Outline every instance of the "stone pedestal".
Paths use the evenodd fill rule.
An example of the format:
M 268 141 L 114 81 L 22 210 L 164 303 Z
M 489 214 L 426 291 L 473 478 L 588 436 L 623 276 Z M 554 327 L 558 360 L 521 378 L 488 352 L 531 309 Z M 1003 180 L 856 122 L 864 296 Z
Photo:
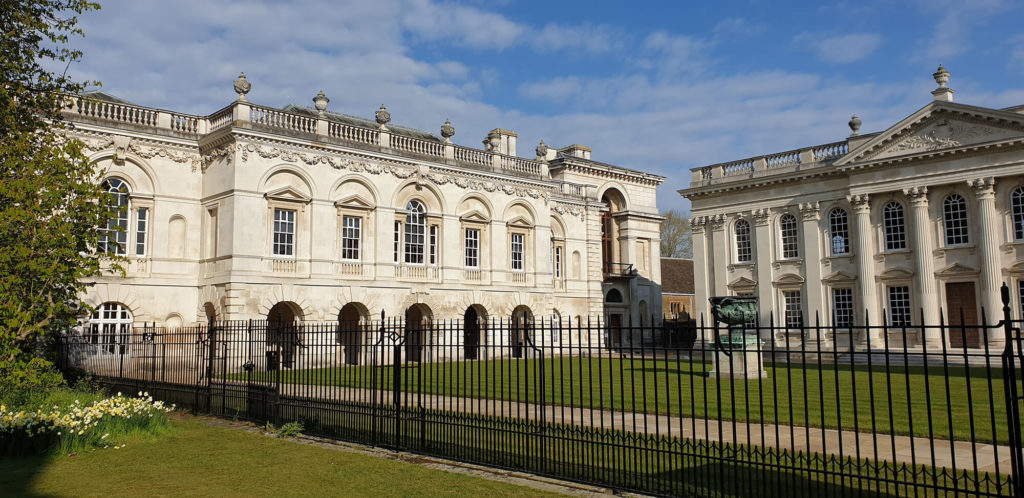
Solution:
M 739 346 L 739 348 L 724 350 L 719 347 L 715 355 L 715 369 L 708 373 L 710 377 L 730 378 L 767 378 L 767 373 L 763 368 L 762 356 L 760 350 L 761 342 L 756 336 L 745 335 L 737 345 L 735 341 L 725 341 L 723 336 L 723 345 L 727 348 L 731 346 Z

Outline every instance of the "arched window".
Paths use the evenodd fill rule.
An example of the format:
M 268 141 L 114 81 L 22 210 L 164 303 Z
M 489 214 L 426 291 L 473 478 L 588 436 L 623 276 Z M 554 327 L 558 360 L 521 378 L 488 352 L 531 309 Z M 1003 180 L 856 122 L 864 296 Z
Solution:
M 782 248 L 782 258 L 795 258 L 799 257 L 798 240 L 798 230 L 796 217 L 791 214 L 784 214 L 779 220 Z
M 951 194 L 944 199 L 943 206 L 943 221 L 946 246 L 964 245 L 969 243 L 968 230 L 968 222 L 966 202 L 963 197 L 958 194 Z
M 829 217 L 829 244 L 832 255 L 847 255 L 850 251 L 849 228 L 848 217 L 847 213 L 844 209 L 836 208 L 831 211 Z
M 612 288 L 607 292 L 605 302 L 608 303 L 623 303 L 624 301 L 622 293 L 617 289 Z
M 130 210 L 129 189 L 127 183 L 118 178 L 107 178 L 100 184 L 104 194 L 104 203 L 109 207 L 111 214 L 106 227 L 102 229 L 97 250 L 101 253 L 124 255 L 127 248 L 128 227 Z
M 1013 230 L 1013 237 L 1015 241 L 1020 241 L 1024 240 L 1024 187 L 1018 187 L 1012 191 L 1010 199 L 1011 209 L 1011 215 Z
M 406 209 L 407 213 L 405 225 L 405 242 L 404 259 L 405 263 L 416 264 L 424 264 L 424 253 L 426 226 L 424 213 L 426 211 L 423 203 L 417 200 L 412 200 L 407 203 Z
M 106 302 L 97 307 L 89 322 L 86 334 L 86 340 L 97 347 L 97 352 L 111 354 L 127 354 L 132 332 L 133 317 L 129 309 L 120 303 L 112 302 Z
M 752 261 L 752 254 L 750 228 L 749 222 L 745 220 L 738 220 L 734 226 L 734 232 L 736 248 L 736 261 L 742 263 L 748 263 Z
M 889 251 L 906 249 L 906 232 L 903 207 L 899 202 L 889 202 L 883 208 L 883 226 L 885 238 L 885 250 Z

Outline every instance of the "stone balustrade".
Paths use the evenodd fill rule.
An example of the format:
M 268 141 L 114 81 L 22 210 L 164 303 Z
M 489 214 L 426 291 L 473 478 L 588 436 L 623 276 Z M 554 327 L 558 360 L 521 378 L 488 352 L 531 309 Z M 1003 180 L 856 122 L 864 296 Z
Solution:
M 788 151 L 706 166 L 691 169 L 691 187 L 698 187 L 743 180 L 750 178 L 784 173 L 817 167 L 827 166 L 849 152 L 849 143 L 843 141 Z

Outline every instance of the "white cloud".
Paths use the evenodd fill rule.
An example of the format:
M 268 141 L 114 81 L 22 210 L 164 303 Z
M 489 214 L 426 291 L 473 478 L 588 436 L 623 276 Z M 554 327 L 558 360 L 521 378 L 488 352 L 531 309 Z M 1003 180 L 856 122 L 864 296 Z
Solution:
M 968 52 L 971 47 L 971 38 L 973 30 L 986 21 L 996 15 L 1018 7 L 1012 0 L 973 0 L 967 3 L 960 0 L 918 0 L 919 8 L 924 14 L 942 13 L 933 30 L 933 34 L 929 39 L 920 41 L 925 54 L 931 61 L 939 61 Z
M 842 64 L 855 62 L 867 58 L 880 48 L 884 41 L 882 36 L 876 33 L 857 33 L 834 36 L 825 36 L 805 33 L 795 37 L 793 41 L 799 45 L 807 47 L 816 52 L 820 60 L 825 62 Z

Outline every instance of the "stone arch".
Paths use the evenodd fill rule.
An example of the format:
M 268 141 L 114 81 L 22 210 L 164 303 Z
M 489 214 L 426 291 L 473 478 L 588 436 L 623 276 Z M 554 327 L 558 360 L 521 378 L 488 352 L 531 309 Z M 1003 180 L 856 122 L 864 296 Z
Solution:
M 184 326 L 184 321 L 181 315 L 176 312 L 172 312 L 165 317 L 164 322 L 165 329 L 169 332 L 174 330 L 179 329 Z
M 349 198 L 354 195 L 365 196 L 367 200 L 371 202 L 373 206 L 377 206 L 380 201 L 380 193 L 374 184 L 361 175 L 355 174 L 349 174 L 337 180 L 331 187 L 331 198 L 337 201 Z
M 95 345 L 95 349 L 91 351 L 96 354 L 118 354 L 123 355 L 130 354 L 133 332 L 134 322 L 137 318 L 131 307 L 122 302 L 116 301 L 105 301 L 96 305 L 85 327 L 84 335 L 87 343 Z
M 464 195 L 458 202 L 455 214 L 462 216 L 477 211 L 485 218 L 490 220 L 494 215 L 494 209 L 493 204 L 485 197 L 475 192 L 471 192 Z
M 622 293 L 618 288 L 612 288 L 608 290 L 605 296 L 605 303 L 620 304 L 624 303 L 624 298 Z
M 550 218 L 550 224 L 551 236 L 554 238 L 565 239 L 567 231 L 564 223 L 561 219 L 557 214 L 552 214 Z
M 204 317 L 207 324 L 211 324 L 217 321 L 217 313 L 216 306 L 210 302 L 206 302 L 203 306 Z
M 117 156 L 118 161 L 114 161 L 115 151 L 109 150 L 92 155 L 89 159 L 103 174 L 100 180 L 110 177 L 118 177 L 124 179 L 128 184 L 132 192 L 138 194 L 151 195 L 158 191 L 159 187 L 155 170 L 142 158 L 130 153 L 125 156 Z
M 337 342 L 344 348 L 344 360 L 346 364 L 356 365 L 360 363 L 362 349 L 365 342 L 366 330 L 369 324 L 370 317 L 368 308 L 364 304 L 357 302 L 348 302 L 338 312 Z
M 187 221 L 183 215 L 177 214 L 171 216 L 168 222 L 167 238 L 167 245 L 168 257 L 174 259 L 184 259 L 187 254 L 188 233 L 187 230 Z
M 625 187 L 616 182 L 608 182 L 601 186 L 598 190 L 597 198 L 603 200 L 606 198 L 613 203 L 609 207 L 612 212 L 626 211 L 630 209 L 630 203 L 626 193 Z
M 392 206 L 396 209 L 402 210 L 411 199 L 418 199 L 424 203 L 428 213 L 447 213 L 447 207 L 444 200 L 444 196 L 437 187 L 429 183 L 418 183 L 415 181 L 411 180 L 404 183 L 397 188 L 392 199 Z
M 424 346 L 430 338 L 430 334 L 433 328 L 433 312 L 429 306 L 423 303 L 416 303 L 407 308 L 406 313 L 406 333 L 405 342 L 406 360 L 411 362 L 413 361 L 417 362 L 422 361 Z
M 271 370 L 274 362 L 271 358 L 275 356 L 282 368 L 290 368 L 294 366 L 296 355 L 302 340 L 300 323 L 303 319 L 303 311 L 299 305 L 291 301 L 280 301 L 273 305 L 266 314 L 267 323 L 266 344 L 268 351 L 268 364 L 267 369 Z
M 312 198 L 318 197 L 317 193 L 316 184 L 310 176 L 305 172 L 289 164 L 281 164 L 267 170 L 259 180 L 258 189 L 261 193 L 271 192 L 285 187 L 289 187 Z
M 474 304 L 467 307 L 463 315 L 463 335 L 464 355 L 465 359 L 477 359 L 480 347 L 484 342 L 485 332 L 487 325 L 487 311 L 481 304 Z
M 523 356 L 527 348 L 533 345 L 534 341 L 533 333 L 534 323 L 534 315 L 532 309 L 528 306 L 524 304 L 520 304 L 512 310 L 509 328 L 509 341 L 511 348 L 511 356 L 515 358 L 519 358 Z
M 127 285 L 123 285 L 119 283 L 97 283 L 89 289 L 89 294 L 81 301 L 93 309 L 97 308 L 102 304 L 108 302 L 113 302 L 122 304 L 130 310 L 134 319 L 142 321 L 157 318 L 148 316 L 136 294 L 134 286 Z
M 517 199 L 509 203 L 505 208 L 502 216 L 502 220 L 507 222 L 512 221 L 518 218 L 522 218 L 526 223 L 532 226 L 536 224 L 537 220 L 536 212 L 530 204 L 522 200 Z

